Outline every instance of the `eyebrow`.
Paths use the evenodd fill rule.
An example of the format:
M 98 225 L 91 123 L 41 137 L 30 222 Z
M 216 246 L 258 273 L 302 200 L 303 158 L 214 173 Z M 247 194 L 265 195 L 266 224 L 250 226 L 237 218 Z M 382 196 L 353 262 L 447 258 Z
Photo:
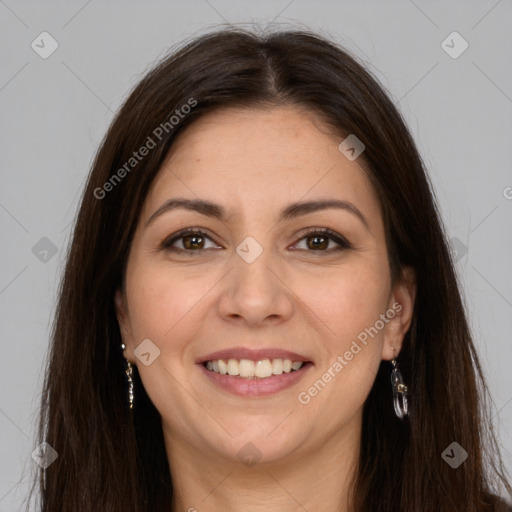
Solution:
M 356 216 L 370 232 L 368 221 L 355 205 L 348 201 L 335 199 L 325 199 L 323 200 L 304 201 L 290 204 L 282 210 L 279 220 L 279 222 L 296 218 L 300 216 L 315 212 L 334 208 L 346 211 Z M 199 199 L 173 198 L 163 203 L 150 217 L 146 222 L 146 228 L 158 217 L 167 212 L 178 209 L 184 209 L 196 212 L 202 215 L 215 218 L 223 221 L 227 218 L 227 213 L 224 207 L 210 201 Z

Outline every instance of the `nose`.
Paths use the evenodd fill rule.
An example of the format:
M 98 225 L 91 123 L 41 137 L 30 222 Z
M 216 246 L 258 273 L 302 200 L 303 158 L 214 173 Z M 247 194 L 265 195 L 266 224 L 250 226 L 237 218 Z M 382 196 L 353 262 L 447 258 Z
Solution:
M 293 294 L 287 282 L 285 273 L 275 257 L 273 257 L 270 250 L 264 250 L 256 260 L 249 263 L 236 253 L 232 259 L 234 267 L 226 276 L 218 306 L 219 314 L 226 320 L 238 323 L 244 323 L 248 326 L 253 327 L 277 325 L 289 319 L 294 311 Z

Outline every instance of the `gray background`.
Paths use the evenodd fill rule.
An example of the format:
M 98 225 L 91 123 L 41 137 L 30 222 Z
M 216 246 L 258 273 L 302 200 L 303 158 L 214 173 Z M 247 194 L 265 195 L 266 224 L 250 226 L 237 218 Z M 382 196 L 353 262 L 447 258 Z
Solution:
M 398 105 L 412 131 L 430 173 L 449 236 L 458 255 L 457 269 L 464 287 L 468 313 L 493 399 L 492 411 L 504 451 L 506 465 L 512 470 L 512 347 L 509 341 L 512 328 L 512 275 L 511 270 L 512 226 L 512 69 L 510 65 L 512 5 L 511 0 L 431 2 L 416 0 L 343 2 L 331 0 L 282 0 L 278 1 L 190 0 L 186 5 L 179 2 L 90 1 L 40 2 L 0 0 L 0 35 L 2 62 L 0 69 L 1 144 L 0 221 L 2 236 L 0 276 L 1 340 L 0 405 L 0 511 L 20 510 L 35 463 L 30 456 L 36 445 L 33 437 L 42 382 L 42 366 L 48 346 L 49 328 L 54 311 L 57 286 L 77 204 L 92 158 L 113 116 L 134 83 L 154 61 L 182 39 L 211 30 L 224 23 L 242 23 L 247 27 L 273 22 L 276 28 L 306 27 L 331 37 L 361 57 L 384 85 Z M 48 59 L 42 59 L 30 46 L 44 30 L 50 33 L 60 46 Z M 455 30 L 470 44 L 456 60 L 447 54 L 440 43 Z M 55 246 L 56 254 L 40 252 L 50 246 L 44 236 Z M 458 51 L 460 42 L 448 43 Z

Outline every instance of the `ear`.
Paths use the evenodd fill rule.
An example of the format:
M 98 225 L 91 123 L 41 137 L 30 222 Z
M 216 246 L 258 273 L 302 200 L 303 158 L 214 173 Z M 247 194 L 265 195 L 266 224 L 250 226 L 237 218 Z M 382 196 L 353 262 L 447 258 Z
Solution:
M 129 322 L 126 301 L 122 290 L 118 288 L 115 293 L 114 302 L 115 310 L 117 319 L 120 329 L 123 341 L 127 346 L 127 339 L 130 333 L 129 326 Z
M 405 267 L 402 272 L 393 289 L 388 306 L 386 316 L 389 320 L 384 331 L 384 342 L 382 350 L 382 360 L 391 360 L 397 357 L 401 350 L 404 337 L 408 330 L 412 321 L 417 288 L 416 283 L 416 277 L 413 269 L 409 267 Z

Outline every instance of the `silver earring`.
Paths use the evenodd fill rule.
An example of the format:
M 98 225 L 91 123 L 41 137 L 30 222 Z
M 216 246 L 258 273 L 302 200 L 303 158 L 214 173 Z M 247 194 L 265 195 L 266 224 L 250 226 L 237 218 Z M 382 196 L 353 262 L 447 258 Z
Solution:
M 409 415 L 408 398 L 407 400 L 408 389 L 404 382 L 403 378 L 398 366 L 396 359 L 391 360 L 393 367 L 391 374 L 391 381 L 393 393 L 393 401 L 395 413 L 399 419 L 403 419 Z
M 128 382 L 128 401 L 130 410 L 133 410 L 134 395 L 133 374 L 133 369 L 132 365 L 129 361 L 125 359 L 125 372 L 127 376 Z M 121 346 L 122 350 L 124 351 L 126 347 L 124 343 Z

